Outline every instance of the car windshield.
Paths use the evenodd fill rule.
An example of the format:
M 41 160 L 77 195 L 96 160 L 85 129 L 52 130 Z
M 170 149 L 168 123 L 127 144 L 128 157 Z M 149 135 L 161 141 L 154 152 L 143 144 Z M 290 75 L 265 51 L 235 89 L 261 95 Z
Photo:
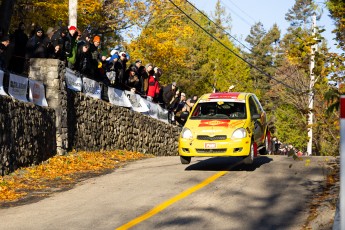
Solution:
M 231 102 L 215 101 L 213 102 L 201 102 L 197 104 L 190 118 L 191 119 L 244 119 L 246 118 L 246 114 L 245 103 L 241 102 Z

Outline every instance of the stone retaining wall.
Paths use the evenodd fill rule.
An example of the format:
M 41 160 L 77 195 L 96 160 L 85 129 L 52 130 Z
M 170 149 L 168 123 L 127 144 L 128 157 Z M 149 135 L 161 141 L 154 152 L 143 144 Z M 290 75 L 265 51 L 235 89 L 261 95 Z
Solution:
M 12 100 L 12 98 L 5 96 L 0 96 L 0 164 L 1 174 L 3 175 L 14 170 L 19 167 L 27 166 L 33 164 L 37 164 L 47 159 L 56 154 L 56 142 L 55 135 L 50 135 L 56 132 L 55 123 L 55 114 L 53 109 L 40 107 L 30 103 L 26 103 Z
M 95 99 L 88 97 L 81 93 L 69 91 L 69 102 L 74 102 L 73 106 L 69 107 L 68 112 L 68 117 L 69 137 L 68 142 L 71 148 L 78 150 L 90 150 L 95 151 L 104 150 L 123 149 L 162 156 L 166 156 L 177 155 L 177 144 L 180 128 L 179 128 L 142 114 L 125 108 L 116 106 L 104 101 Z
M 123 149 L 162 156 L 177 155 L 178 136 L 181 128 L 166 123 L 126 108 L 113 105 L 108 102 L 91 98 L 79 93 L 67 89 L 64 80 L 65 68 L 59 60 L 51 59 L 32 59 L 31 64 L 29 78 L 43 82 L 46 88 L 46 97 L 49 107 L 42 107 L 29 103 L 23 103 L 6 96 L 0 96 L 0 166 L 3 173 L 12 171 L 17 168 L 39 163 L 57 154 L 63 154 L 71 150 L 97 151 Z

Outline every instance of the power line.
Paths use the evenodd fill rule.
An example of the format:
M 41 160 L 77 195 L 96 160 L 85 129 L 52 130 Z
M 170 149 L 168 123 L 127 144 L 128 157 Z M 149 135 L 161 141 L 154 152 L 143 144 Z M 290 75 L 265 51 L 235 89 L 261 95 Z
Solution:
M 283 82 L 277 79 L 276 79 L 259 68 L 250 63 L 232 50 L 223 43 L 217 38 L 209 32 L 193 19 L 178 6 L 171 0 L 168 0 L 180 11 L 190 20 L 201 29 L 206 33 L 220 44 L 234 55 L 250 66 L 269 78 L 274 80 L 287 87 L 295 91 L 299 91 L 298 90 Z M 193 5 L 187 0 L 185 0 L 191 5 Z M 196 8 L 195 6 L 192 7 Z M 201 11 L 199 10 L 198 10 L 199 12 Z
M 244 18 L 232 9 L 225 3 L 223 3 L 225 2 L 221 0 L 221 1 L 226 8 L 232 12 L 239 18 L 244 22 L 250 26 L 251 26 L 251 23 L 249 22 Z M 231 1 L 230 1 L 232 4 L 242 12 L 248 16 L 253 20 L 254 23 L 256 20 L 252 18 L 252 17 L 247 14 L 242 10 L 235 4 Z
M 218 25 L 205 14 L 200 10 L 196 7 L 190 2 L 187 0 L 185 1 L 188 3 L 195 9 L 210 21 L 215 25 L 216 25 L 217 28 L 222 30 L 226 34 L 232 38 L 244 47 L 250 51 L 253 52 L 252 50 L 242 43 L 229 33 L 223 29 L 223 28 Z
M 239 41 L 233 36 L 220 26 L 217 24 L 204 13 L 200 10 L 193 4 L 187 0 L 186 0 L 187 2 L 188 3 L 195 9 L 205 17 L 211 22 L 219 29 L 220 29 L 226 34 L 230 37 L 232 38 L 244 47 L 254 54 L 254 56 L 258 56 L 259 54 L 255 52 L 251 49 L 249 48 L 241 42 Z M 292 73 L 288 75 L 281 80 L 282 82 L 286 80 L 288 78 L 292 76 L 297 70 L 296 68 L 295 71 Z M 272 66 L 272 68 L 276 69 L 279 73 L 282 73 L 282 71 L 278 68 L 276 66 Z M 274 86 L 281 83 L 280 82 L 276 82 L 278 83 L 271 85 Z M 254 18 L 253 21 L 255 21 Z M 242 9 L 241 11 L 243 12 Z M 232 0 L 228 0 L 230 1 Z

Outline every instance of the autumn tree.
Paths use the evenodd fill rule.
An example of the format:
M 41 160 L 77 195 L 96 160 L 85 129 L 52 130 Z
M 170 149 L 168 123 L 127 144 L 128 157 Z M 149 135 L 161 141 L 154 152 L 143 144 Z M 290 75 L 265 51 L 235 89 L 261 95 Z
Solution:
M 178 81 L 183 90 L 190 95 L 195 94 L 200 95 L 207 92 L 212 92 L 214 87 L 219 91 L 227 91 L 231 84 L 236 84 L 239 90 L 244 90 L 248 84 L 248 73 L 247 68 L 239 58 L 233 54 L 239 55 L 239 52 L 230 41 L 228 36 L 223 31 L 224 27 L 218 27 L 210 22 L 204 15 L 197 11 L 189 4 L 184 1 L 174 1 L 176 6 L 168 2 L 157 2 L 152 18 L 142 31 L 137 39 L 132 41 L 128 48 L 134 56 L 144 59 L 146 63 L 151 62 L 163 69 L 164 73 L 160 80 L 163 85 L 174 81 Z M 221 22 L 223 18 L 222 11 L 216 7 L 219 12 L 215 14 L 215 21 Z M 191 21 L 194 20 L 197 24 Z
M 289 87 L 282 86 L 274 87 L 274 94 L 278 96 L 279 100 L 279 104 L 283 109 L 278 109 L 275 111 L 276 127 L 285 127 L 282 129 L 278 128 L 277 136 L 282 140 L 297 146 L 305 150 L 307 143 L 307 132 L 308 128 L 307 120 L 309 113 L 308 107 L 310 94 L 313 93 L 314 97 L 314 107 L 313 111 L 314 115 L 313 132 L 313 152 L 317 154 L 328 155 L 334 154 L 334 149 L 326 148 L 328 142 L 330 144 L 330 138 L 327 143 L 324 137 L 328 135 L 334 137 L 334 130 L 322 128 L 324 124 L 328 124 L 334 122 L 334 116 L 325 116 L 326 109 L 326 102 L 323 95 L 329 87 L 327 77 L 330 71 L 325 67 L 328 66 L 327 54 L 328 52 L 326 44 L 321 35 L 323 30 L 319 27 L 316 28 L 316 33 L 314 33 L 311 23 L 311 15 L 317 15 L 317 6 L 310 0 L 296 0 L 295 5 L 286 13 L 286 18 L 290 23 L 287 34 L 282 38 L 281 46 L 285 51 L 285 61 L 281 67 L 282 71 L 276 72 L 276 77 L 287 84 Z M 318 43 L 318 48 L 315 52 L 315 67 L 313 70 L 316 80 L 311 92 L 309 89 L 310 81 L 310 69 L 311 49 L 312 45 Z M 285 126 L 286 122 L 287 114 L 292 118 L 291 123 L 300 124 L 297 128 L 298 132 L 296 132 L 296 127 L 290 128 Z M 338 140 L 332 139 L 336 144 Z
M 258 22 L 251 27 L 250 34 L 246 37 L 246 42 L 248 42 L 250 48 L 250 52 L 247 52 L 245 56 L 252 66 L 251 71 L 251 77 L 254 82 L 254 86 L 257 90 L 260 95 L 265 95 L 270 87 L 269 83 L 272 77 L 279 62 L 279 53 L 277 49 L 280 38 L 280 31 L 276 23 L 267 33 L 264 28 L 262 23 Z
M 78 0 L 78 6 L 77 11 L 78 23 L 77 27 L 82 31 L 88 29 L 94 34 L 99 34 L 103 36 L 103 43 L 105 46 L 116 44 L 124 40 L 123 34 L 130 29 L 143 24 L 148 20 L 150 13 L 151 1 L 133 0 L 129 1 L 115 0 L 98 1 L 90 0 Z M 54 1 L 44 0 L 17 0 L 13 11 L 11 27 L 12 32 L 22 20 L 27 25 L 28 33 L 32 30 L 34 26 L 39 25 L 46 29 L 49 27 L 66 26 L 68 25 L 68 5 L 69 0 L 58 0 Z M 6 2 L 9 0 L 2 0 Z
M 344 76 L 345 68 L 344 64 L 345 60 L 345 56 L 344 53 L 339 54 L 335 53 L 329 53 L 328 56 L 329 62 L 333 64 L 328 66 L 330 73 L 330 80 L 336 83 L 336 87 L 331 87 L 325 95 L 326 98 L 329 103 L 328 112 L 337 111 L 339 108 L 339 101 L 340 95 L 344 95 L 345 93 L 344 85 L 345 81 L 345 74 Z M 345 5 L 344 1 L 338 0 L 330 0 L 326 2 L 326 4 L 329 10 L 331 18 L 334 20 L 335 27 L 334 32 L 336 36 L 335 40 L 336 40 L 338 44 L 337 47 L 344 51 L 345 51 Z

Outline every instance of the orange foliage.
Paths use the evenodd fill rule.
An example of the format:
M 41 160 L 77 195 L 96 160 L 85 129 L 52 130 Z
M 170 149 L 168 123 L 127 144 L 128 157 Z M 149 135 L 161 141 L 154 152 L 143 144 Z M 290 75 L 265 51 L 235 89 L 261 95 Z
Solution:
M 114 169 L 117 164 L 123 162 L 141 159 L 150 157 L 154 157 L 152 155 L 122 150 L 115 151 L 95 152 L 72 152 L 65 156 L 56 156 L 39 165 L 17 170 L 12 174 L 4 177 L 0 177 L 0 201 L 11 201 L 16 200 L 26 195 L 31 190 L 41 190 L 47 188 L 53 182 L 57 180 L 61 182 L 73 182 L 74 178 L 77 173 L 94 172 L 101 172 L 110 169 Z

